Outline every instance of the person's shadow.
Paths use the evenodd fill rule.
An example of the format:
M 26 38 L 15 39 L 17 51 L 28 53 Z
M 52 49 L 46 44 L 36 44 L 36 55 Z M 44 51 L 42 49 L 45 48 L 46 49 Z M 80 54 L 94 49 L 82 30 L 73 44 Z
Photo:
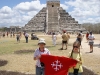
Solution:
M 6 60 L 0 60 L 0 67 L 3 66 L 4 66 L 9 62 Z
M 93 47 L 97 47 L 100 48 L 100 44 L 94 44 Z
M 86 52 L 84 53 L 89 54 L 91 52 Z
M 18 72 L 8 71 L 0 71 L 0 75 L 36 75 L 34 74 L 26 74 Z

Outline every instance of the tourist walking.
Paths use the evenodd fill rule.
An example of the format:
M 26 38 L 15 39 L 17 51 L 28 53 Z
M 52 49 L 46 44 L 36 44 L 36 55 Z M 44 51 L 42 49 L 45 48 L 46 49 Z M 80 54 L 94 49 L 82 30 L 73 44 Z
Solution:
M 45 47 L 46 43 L 44 39 L 43 38 L 39 39 L 38 46 L 40 47 L 35 50 L 33 59 L 36 60 L 37 60 L 36 65 L 36 75 L 45 75 L 44 72 L 44 68 L 45 70 L 44 65 L 44 64 L 40 62 L 40 58 L 42 54 L 46 54 L 50 55 L 50 51 L 46 48 Z
M 17 42 L 20 42 L 20 34 L 18 32 L 16 36 Z
M 7 38 L 9 34 L 8 30 L 6 34 L 7 36 Z
M 56 43 L 57 37 L 55 33 L 52 33 L 52 41 L 54 46 L 56 46 Z
M 88 43 L 88 40 L 89 32 L 86 33 L 86 39 Z
M 12 38 L 12 32 L 10 32 L 10 38 Z
M 93 51 L 93 47 L 94 41 L 95 39 L 93 34 L 92 33 L 91 31 L 88 37 L 90 48 L 90 53 L 94 52 Z
M 81 43 L 82 39 L 82 35 L 79 33 L 76 40 L 77 41 L 81 42 L 80 43 L 81 48 L 82 48 L 82 44 Z
M 75 41 L 73 44 L 73 47 L 72 52 L 69 53 L 69 57 L 78 61 L 77 65 L 75 67 L 71 67 L 68 72 L 70 73 L 67 75 L 82 75 L 83 71 L 82 64 L 82 54 L 80 52 L 80 42 L 79 41 Z
M 70 35 L 67 31 L 68 38 L 67 43 L 69 43 Z
M 15 32 L 13 32 L 13 38 L 15 38 Z
M 66 35 L 66 31 L 63 31 L 62 38 L 62 48 L 59 50 L 63 50 L 64 48 L 64 44 L 66 46 L 65 50 L 67 50 L 68 38 L 69 40 L 67 33 Z
M 25 34 L 26 43 L 28 43 L 28 39 L 29 35 L 30 34 L 26 33 Z
M 5 33 L 4 31 L 2 35 L 3 37 L 4 39 L 5 37 Z

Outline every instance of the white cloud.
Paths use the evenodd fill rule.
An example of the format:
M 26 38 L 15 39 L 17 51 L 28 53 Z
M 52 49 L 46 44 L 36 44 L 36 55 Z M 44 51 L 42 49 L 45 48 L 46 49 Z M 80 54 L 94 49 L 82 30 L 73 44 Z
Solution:
M 67 10 L 68 8 L 69 7 L 64 4 L 60 4 L 61 8 L 62 6 L 64 10 Z
M 19 4 L 15 7 L 13 8 L 19 11 L 25 11 L 23 12 L 28 11 L 34 11 L 32 10 L 37 11 L 38 11 L 44 7 L 46 5 L 44 4 L 40 4 L 40 1 L 38 0 L 34 1 L 28 2 L 23 2 Z M 38 5 L 38 6 L 37 7 L 37 5 Z
M 100 17 L 96 17 L 98 18 L 89 18 L 82 20 L 83 23 L 87 23 L 85 22 L 90 23 L 100 23 Z
M 100 22 L 100 21 L 97 21 L 100 15 L 100 8 L 99 10 L 100 6 L 100 0 L 71 0 L 67 2 L 66 3 L 65 1 L 66 5 L 71 6 L 68 8 L 73 7 L 73 10 L 69 12 L 72 16 L 73 17 L 77 19 L 79 19 L 77 20 L 81 23 L 90 22 L 95 23 L 96 22 Z M 94 18 L 95 16 L 95 20 Z M 69 10 L 70 10 L 70 9 L 69 8 Z M 97 17 L 97 18 L 96 19 L 96 17 Z M 85 19 L 87 20 L 84 20 Z M 82 22 L 82 20 L 83 20 L 83 21 Z
M 37 14 L 39 10 L 41 10 L 44 6 L 45 8 L 46 4 L 41 4 L 39 0 L 33 0 L 35 1 L 27 2 L 21 2 L 21 3 L 16 5 L 15 7 L 11 8 L 7 6 L 2 7 L 0 10 L 0 20 L 3 20 L 1 21 L 0 22 L 0 26 L 8 26 L 8 27 L 12 25 L 16 25 L 23 26 L 36 14 Z
M 4 7 L 0 9 L 0 13 L 7 14 L 11 13 L 12 11 L 12 9 L 10 7 L 6 6 L 4 6 Z
M 0 10 L 0 27 L 1 25 L 4 26 L 2 25 L 8 26 L 15 25 L 24 26 L 30 19 L 34 17 L 34 15 L 38 13 L 43 7 L 46 7 L 46 4 L 42 4 L 41 5 L 40 0 L 33 0 L 30 2 L 22 2 L 18 4 L 14 7 L 13 8 L 6 6 L 2 7 Z M 64 10 L 65 10 L 74 18 L 80 23 L 90 22 L 95 23 L 96 23 L 100 22 L 100 8 L 99 10 L 100 4 L 100 0 L 68 0 L 70 1 L 66 0 L 68 1 L 63 4 L 61 4 L 61 8 L 62 6 Z
M 7 6 L 5 6 L 1 8 L 0 11 L 0 19 L 4 20 L 2 19 L 8 19 L 12 17 L 13 16 L 13 12 L 11 8 Z

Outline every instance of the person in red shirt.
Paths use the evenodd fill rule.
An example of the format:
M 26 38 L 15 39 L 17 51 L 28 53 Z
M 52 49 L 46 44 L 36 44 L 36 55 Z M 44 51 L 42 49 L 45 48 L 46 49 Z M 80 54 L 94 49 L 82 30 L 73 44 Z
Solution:
M 67 75 L 68 69 L 71 67 L 76 65 L 77 63 L 77 61 L 73 59 L 65 57 L 56 56 L 50 55 L 41 55 L 40 62 L 44 63 L 45 69 L 45 75 Z
M 89 32 L 86 33 L 86 39 L 88 43 L 88 40 Z

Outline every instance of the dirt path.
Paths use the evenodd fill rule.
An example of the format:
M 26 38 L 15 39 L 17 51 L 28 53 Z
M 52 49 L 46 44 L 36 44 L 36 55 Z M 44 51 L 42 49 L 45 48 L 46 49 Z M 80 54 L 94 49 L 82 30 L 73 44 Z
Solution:
M 85 37 L 82 42 L 82 46 L 83 48 L 81 50 L 83 57 L 83 61 L 84 63 L 83 64 L 88 68 L 92 70 L 99 75 L 100 75 L 100 44 L 99 46 L 100 40 L 96 39 L 98 40 L 94 40 L 94 49 L 93 53 L 89 53 L 90 49 L 88 43 L 87 44 Z

